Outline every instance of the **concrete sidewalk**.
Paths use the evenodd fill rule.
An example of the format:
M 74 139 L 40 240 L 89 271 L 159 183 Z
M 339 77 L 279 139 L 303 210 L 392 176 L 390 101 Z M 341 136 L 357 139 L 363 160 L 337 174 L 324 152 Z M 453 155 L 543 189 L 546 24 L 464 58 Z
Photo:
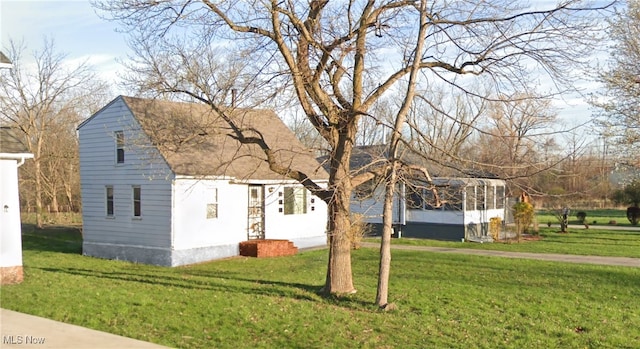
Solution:
M 120 349 L 124 348 L 139 349 L 153 349 L 168 348 L 163 346 L 81 327 L 35 316 L 4 309 L 0 309 L 0 348 L 4 349 L 15 348 L 30 348 L 49 349 L 53 348 L 66 349 L 83 349 L 87 348 L 104 349 Z
M 391 249 L 402 250 L 424 251 L 442 253 L 450 253 L 487 256 L 528 259 L 588 264 L 619 266 L 636 267 L 640 267 L 640 258 L 591 256 L 558 254 L 538 253 L 513 252 L 489 250 L 482 250 L 458 248 L 436 247 L 405 245 L 400 245 L 394 244 Z M 376 243 L 364 242 L 360 246 L 370 248 L 379 248 L 380 244 Z

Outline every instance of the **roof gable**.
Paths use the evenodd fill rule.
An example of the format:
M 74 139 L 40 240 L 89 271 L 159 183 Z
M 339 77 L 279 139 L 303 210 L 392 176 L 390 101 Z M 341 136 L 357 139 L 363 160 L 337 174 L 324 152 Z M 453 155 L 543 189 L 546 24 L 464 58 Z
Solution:
M 28 149 L 20 139 L 14 128 L 8 127 L 0 127 L 0 153 L 12 153 L 16 154 L 25 153 L 29 153 Z
M 234 177 L 238 179 L 267 180 L 283 179 L 283 176 L 270 170 L 264 153 L 257 145 L 241 143 L 232 137 L 232 130 L 224 120 L 207 105 L 128 97 L 121 97 L 145 134 L 162 155 L 173 172 L 179 175 L 206 176 L 210 175 Z M 274 152 L 276 159 L 282 164 L 303 172 L 313 179 L 326 179 L 328 175 L 315 159 L 311 151 L 305 148 L 273 111 L 265 110 L 255 110 L 235 109 L 231 114 L 231 118 L 249 135 L 262 136 Z
M 0 68 L 10 68 L 12 67 L 12 63 L 10 59 L 2 52 L 0 50 Z

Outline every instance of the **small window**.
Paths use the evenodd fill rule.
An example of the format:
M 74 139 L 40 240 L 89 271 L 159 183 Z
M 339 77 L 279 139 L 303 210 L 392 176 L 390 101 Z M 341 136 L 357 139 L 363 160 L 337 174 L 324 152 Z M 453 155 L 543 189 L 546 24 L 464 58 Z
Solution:
M 114 195 L 113 186 L 107 186 L 105 187 L 106 191 L 106 215 L 110 217 L 114 217 Z
M 218 218 L 218 195 L 217 188 L 214 188 L 212 193 L 210 196 L 211 202 L 207 204 L 207 209 L 206 218 L 209 219 L 213 219 Z
M 299 214 L 307 214 L 307 190 L 302 187 L 284 187 L 284 215 Z
M 496 189 L 496 209 L 504 209 L 505 207 L 505 187 L 503 186 L 497 186 Z
M 479 210 L 483 210 L 487 209 L 485 199 L 486 201 L 486 187 L 483 185 L 476 187 L 476 194 L 477 192 L 476 201 L 476 209 Z
M 418 188 L 414 188 L 408 187 L 409 192 L 407 196 L 407 207 L 411 209 L 423 209 L 424 203 L 424 199 L 422 193 L 422 189 Z
M 444 210 L 455 211 L 461 211 L 463 208 L 463 193 L 464 187 L 455 187 L 448 187 L 438 188 L 438 194 Z
M 495 197 L 495 193 L 496 187 L 494 186 L 488 186 L 486 195 L 487 209 L 494 209 L 496 208 Z
M 476 193 L 475 191 L 476 187 L 474 186 L 469 186 L 467 187 L 466 188 L 466 201 L 465 210 L 468 211 L 472 211 L 476 210 Z
M 141 187 L 137 186 L 133 186 L 135 187 L 132 187 L 133 199 L 133 216 L 136 217 L 141 217 Z
M 124 145 L 125 145 L 124 132 L 122 131 L 116 131 L 115 133 L 116 147 L 116 162 L 117 164 L 121 164 L 125 162 L 125 158 Z
M 437 202 L 436 197 L 435 189 L 429 189 L 425 188 L 424 190 L 423 188 L 422 198 L 424 202 L 424 209 L 428 210 L 441 209 L 440 202 Z

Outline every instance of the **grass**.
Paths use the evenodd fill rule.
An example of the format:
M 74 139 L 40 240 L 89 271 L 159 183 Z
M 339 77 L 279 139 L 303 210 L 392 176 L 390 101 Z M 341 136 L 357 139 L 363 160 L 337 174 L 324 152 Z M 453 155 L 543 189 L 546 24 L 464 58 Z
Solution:
M 421 239 L 413 239 L 405 238 L 392 240 L 392 244 L 457 248 L 464 248 L 521 252 L 544 253 L 607 256 L 640 258 L 640 231 L 611 231 L 600 229 L 569 229 L 569 233 L 559 233 L 557 228 L 540 228 L 541 240 L 506 243 L 491 243 L 485 244 L 451 241 L 444 241 Z M 364 241 L 377 242 L 380 238 L 368 238 Z
M 569 224 L 583 224 L 577 219 L 576 214 L 579 212 L 586 212 L 586 218 L 585 222 L 591 225 L 609 225 L 609 222 L 615 221 L 616 225 L 631 226 L 631 225 L 626 216 L 626 210 L 614 209 L 581 210 L 577 209 L 572 209 L 568 217 L 569 221 Z M 536 218 L 540 225 L 545 225 L 548 223 L 555 225 L 559 225 L 559 221 L 557 216 L 554 212 L 547 210 L 540 210 L 536 212 Z
M 284 347 L 289 348 L 397 348 L 635 348 L 640 347 L 640 314 L 636 303 L 640 293 L 640 269 L 408 251 L 394 251 L 390 290 L 390 297 L 399 307 L 393 312 L 380 312 L 374 305 L 378 257 L 375 248 L 353 251 L 353 270 L 357 294 L 342 299 L 321 297 L 316 292 L 323 284 L 327 258 L 327 250 L 311 251 L 288 257 L 263 259 L 241 257 L 177 268 L 167 268 L 96 259 L 80 255 L 80 236 L 77 230 L 60 228 L 40 231 L 26 227 L 23 238 L 25 281 L 21 284 L 2 287 L 0 297 L 2 307 L 173 347 L 190 348 Z M 603 245 L 602 249 L 618 249 L 617 245 Z
M 55 225 L 53 224 L 62 225 L 78 225 L 78 226 L 82 224 L 82 214 L 78 212 L 60 212 L 56 213 L 44 212 L 42 214 L 42 220 L 44 224 Z M 29 224 L 36 224 L 36 214 L 33 212 L 28 213 L 23 211 L 21 214 L 21 222 Z

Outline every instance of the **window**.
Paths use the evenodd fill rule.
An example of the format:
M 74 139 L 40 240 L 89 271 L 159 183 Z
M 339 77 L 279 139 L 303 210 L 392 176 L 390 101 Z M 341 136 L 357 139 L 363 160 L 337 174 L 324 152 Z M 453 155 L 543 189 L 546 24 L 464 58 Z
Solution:
M 505 187 L 503 186 L 497 186 L 496 189 L 496 209 L 501 209 L 505 208 Z
M 218 196 L 217 188 L 214 188 L 210 196 L 211 200 L 211 202 L 207 204 L 207 209 L 206 218 L 209 219 L 213 219 L 218 218 L 218 201 L 217 194 Z
M 284 187 L 284 215 L 297 214 L 307 214 L 307 190 L 302 187 Z
M 496 208 L 495 199 L 495 191 L 496 187 L 494 186 L 488 186 L 487 189 L 486 202 L 487 200 L 487 209 L 494 209 Z
M 114 195 L 113 186 L 107 186 L 105 187 L 106 191 L 106 215 L 110 217 L 114 217 Z
M 448 186 L 446 187 L 437 188 L 437 192 L 440 200 L 442 204 L 444 210 L 461 211 L 463 207 L 463 193 L 464 187 L 460 187 L 454 186 L 452 187 Z
M 487 209 L 485 199 L 486 201 L 486 187 L 483 185 L 476 187 L 477 198 L 476 202 L 476 206 L 477 210 L 483 210 Z
M 466 194 L 466 201 L 465 210 L 468 211 L 474 211 L 476 208 L 476 197 L 475 186 L 469 186 L 465 188 Z
M 132 188 L 133 198 L 133 216 L 136 217 L 141 217 L 141 187 L 137 186 L 133 186 Z
M 413 188 L 409 187 L 407 188 L 409 192 L 407 196 L 407 207 L 411 209 L 423 209 L 424 203 L 422 192 L 422 189 L 418 188 Z
M 431 210 L 438 209 L 434 193 L 434 189 L 421 188 L 411 187 L 407 187 L 408 194 L 406 198 L 407 207 L 411 209 L 427 210 Z
M 122 131 L 116 131 L 115 133 L 116 145 L 116 162 L 117 164 L 121 164 L 125 162 L 124 144 L 125 142 L 124 136 L 124 132 Z

